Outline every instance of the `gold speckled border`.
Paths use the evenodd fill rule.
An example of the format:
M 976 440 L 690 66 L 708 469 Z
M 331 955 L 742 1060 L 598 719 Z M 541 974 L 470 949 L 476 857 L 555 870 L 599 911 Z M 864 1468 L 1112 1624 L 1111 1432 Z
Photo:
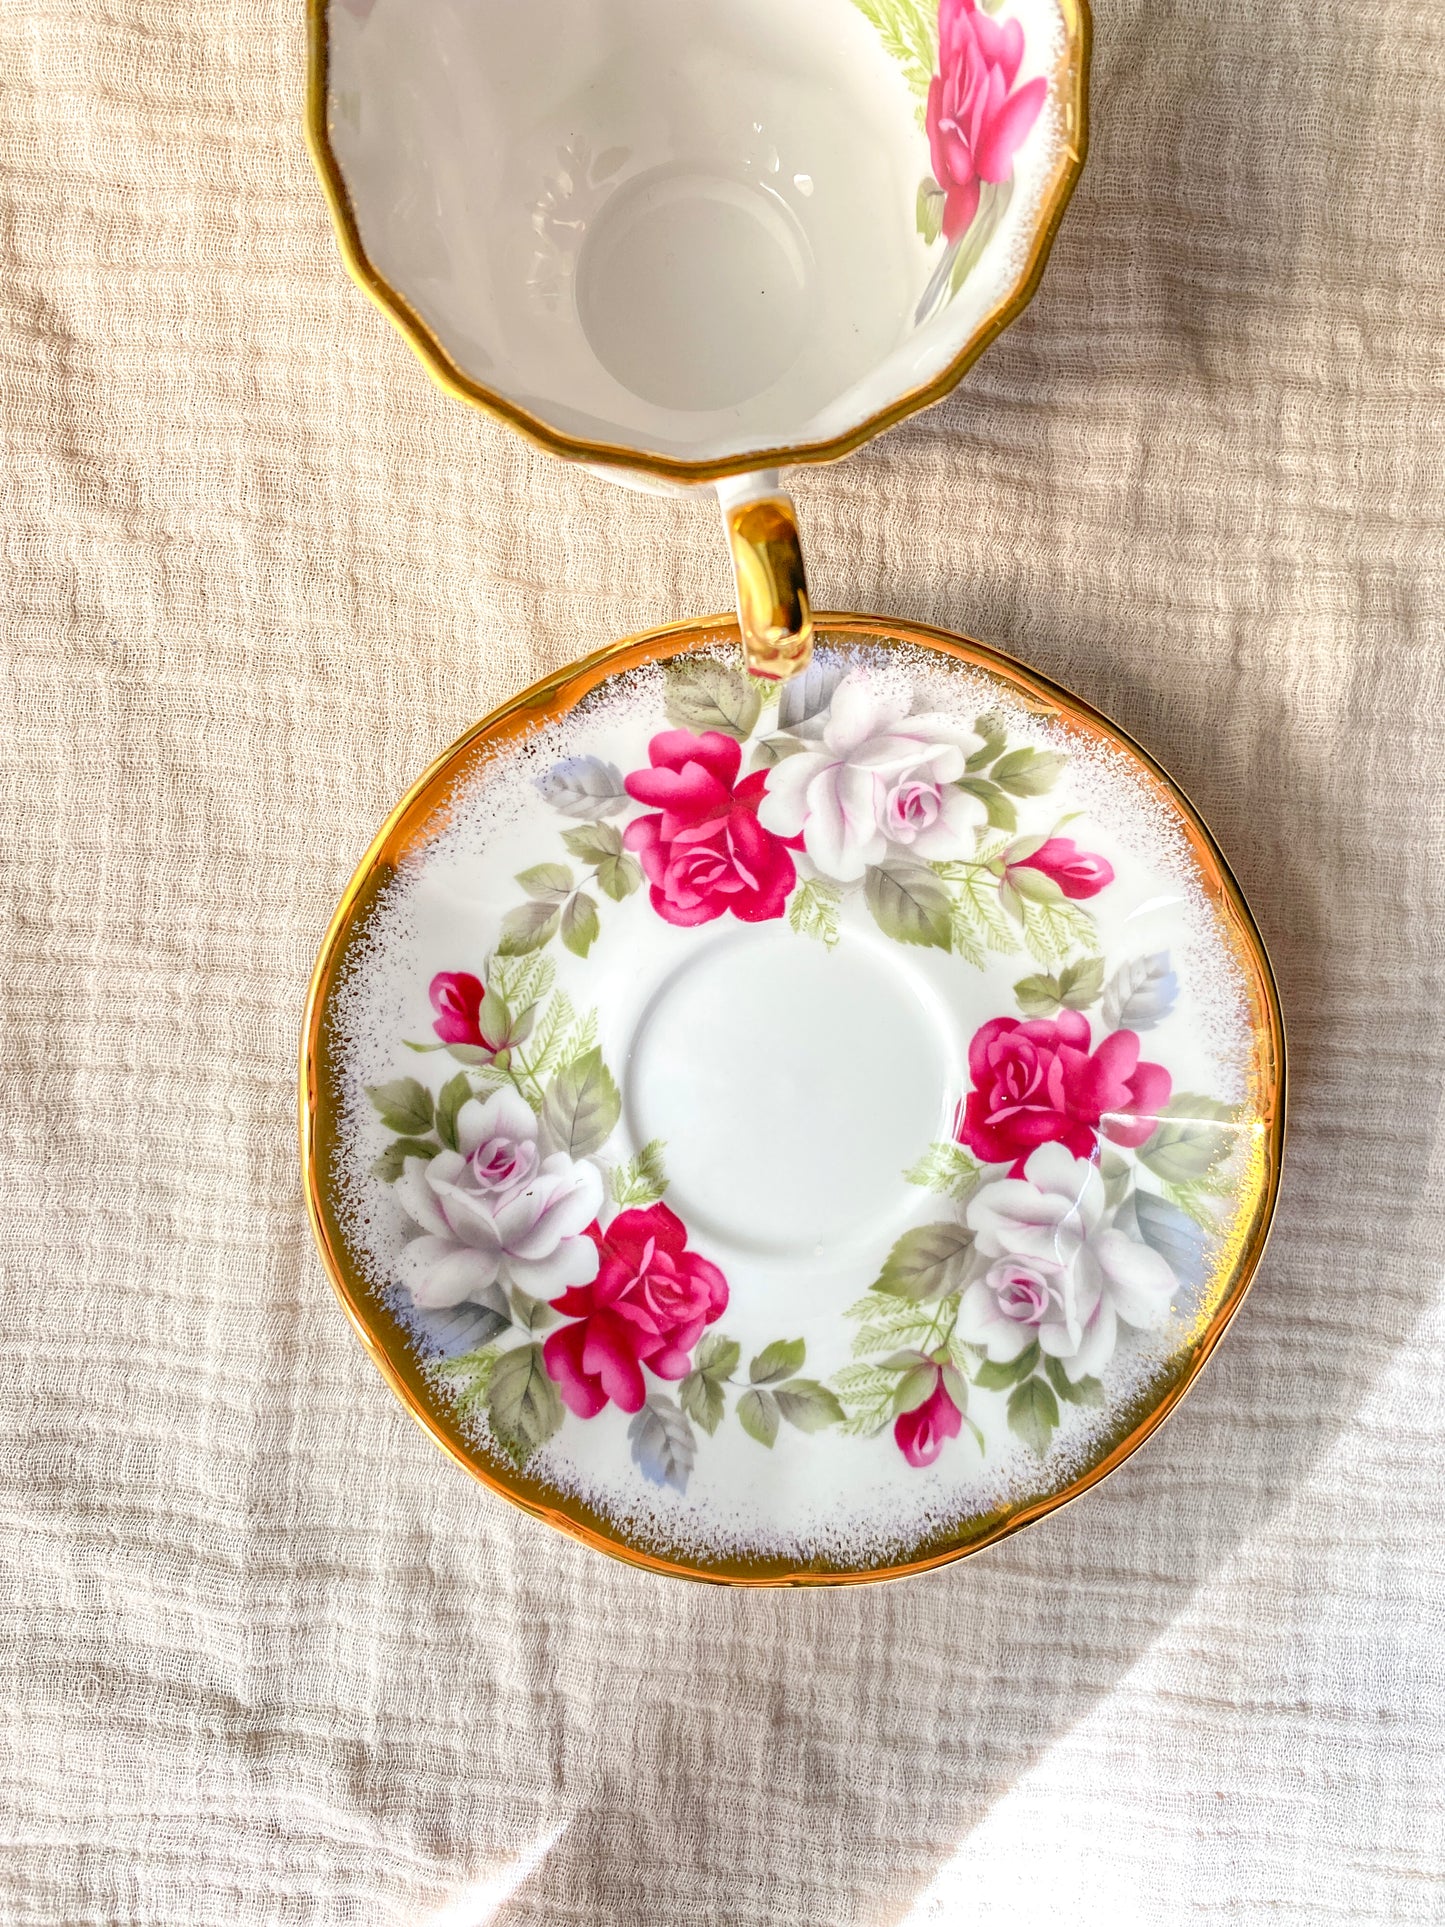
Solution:
M 311 982 L 302 1029 L 299 1097 L 301 1150 L 309 1215 L 328 1275 L 366 1350 L 413 1416 L 447 1453 L 483 1484 L 583 1543 L 653 1572 L 743 1586 L 844 1584 L 895 1578 L 945 1565 L 1026 1526 L 1097 1485 L 1154 1431 L 1183 1398 L 1238 1309 L 1264 1249 L 1277 1198 L 1286 1126 L 1285 1037 L 1276 984 L 1263 941 L 1228 865 L 1194 806 L 1149 754 L 1079 698 L 986 645 L 923 625 L 830 613 L 816 618 L 821 638 L 853 637 L 887 645 L 921 646 L 996 677 L 1039 716 L 1125 752 L 1179 823 L 1246 985 L 1255 1044 L 1248 1095 L 1256 1132 L 1242 1198 L 1207 1300 L 1209 1309 L 1189 1346 L 1130 1404 L 1095 1464 L 1059 1492 L 1044 1492 L 972 1519 L 917 1545 L 904 1563 L 864 1569 L 765 1557 L 704 1560 L 679 1550 L 671 1557 L 631 1544 L 605 1515 L 515 1469 L 500 1470 L 467 1438 L 448 1399 L 427 1378 L 399 1321 L 364 1282 L 334 1206 L 339 1077 L 326 1020 L 327 997 L 374 905 L 406 856 L 423 848 L 446 826 L 447 802 L 496 751 L 562 716 L 614 674 L 717 643 L 741 646 L 736 620 L 725 616 L 694 619 L 620 641 L 530 687 L 474 726 L 424 772 L 388 818 L 351 880 L 326 933 Z
M 875 435 L 944 397 L 1034 296 L 1044 272 L 1053 241 L 1085 161 L 1088 142 L 1088 89 L 1092 28 L 1088 0 L 1059 0 L 1066 40 L 1053 74 L 1053 90 L 1064 116 L 1060 152 L 1044 194 L 1027 268 L 1010 295 L 988 314 L 942 373 L 836 437 L 818 442 L 753 450 L 712 460 L 689 461 L 628 446 L 598 443 L 565 434 L 503 395 L 475 381 L 454 360 L 418 311 L 380 272 L 366 254 L 353 204 L 331 145 L 328 110 L 329 12 L 340 0 L 307 0 L 308 70 L 305 127 L 307 142 L 329 205 L 343 262 L 353 279 L 400 330 L 438 384 L 450 394 L 490 412 L 552 454 L 569 459 L 646 472 L 679 483 L 706 483 L 730 475 L 833 460 L 850 453 Z

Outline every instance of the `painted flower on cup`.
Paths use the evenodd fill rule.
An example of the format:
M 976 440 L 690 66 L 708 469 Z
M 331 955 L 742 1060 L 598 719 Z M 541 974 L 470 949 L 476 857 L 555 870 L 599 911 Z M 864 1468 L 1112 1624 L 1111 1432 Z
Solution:
M 926 124 L 935 181 L 945 196 L 941 232 L 950 244 L 963 237 L 978 211 L 982 183 L 1003 183 L 1012 177 L 1015 155 L 1038 119 L 1048 87 L 1042 76 L 1015 87 L 1025 48 L 1023 29 L 1017 20 L 997 21 L 978 9 L 975 0 L 940 0 L 938 21 L 939 63 L 927 97 Z
M 1115 873 L 1112 865 L 1103 856 L 1079 850 L 1074 839 L 1054 836 L 1050 838 L 1030 855 L 1010 865 L 1010 870 L 1031 869 L 1055 882 L 1065 897 L 1077 901 L 1093 898 L 1114 881 Z
M 596 1165 L 558 1153 L 543 1157 L 538 1144 L 538 1119 L 517 1093 L 503 1088 L 484 1102 L 472 1098 L 456 1114 L 457 1151 L 444 1150 L 430 1159 L 406 1158 L 394 1195 L 421 1232 L 402 1249 L 398 1273 L 419 1306 L 439 1310 L 478 1298 L 500 1282 L 517 1285 L 536 1297 L 588 1283 L 598 1272 L 598 1247 L 586 1232 L 603 1201 L 603 1182 Z
M 1056 1142 L 1033 1151 L 1020 1178 L 1010 1177 L 983 1186 L 968 1202 L 965 1214 L 986 1271 L 965 1290 L 958 1311 L 957 1336 L 967 1343 L 982 1347 L 992 1361 L 1011 1361 L 1035 1340 L 1044 1354 L 1057 1359 L 1071 1382 L 1099 1374 L 1115 1352 L 1120 1324 L 1140 1330 L 1157 1329 L 1165 1320 L 1178 1281 L 1163 1256 L 1108 1224 L 1103 1181 L 1093 1166 Z
M 1139 1038 L 1132 1030 L 1115 1030 L 1091 1050 L 1092 1027 L 1086 1014 L 1065 1009 L 1054 1019 L 991 1018 L 976 1031 L 969 1048 L 969 1068 L 973 1086 L 961 1108 L 956 1137 L 986 1164 L 1010 1163 L 1017 1177 L 1031 1153 L 1042 1144 L 1058 1142 L 1075 1158 L 1096 1158 L 1101 1134 L 1120 1146 L 1137 1149 L 1151 1136 L 1173 1087 L 1170 1074 L 1162 1065 L 1140 1060 Z
M 895 1441 L 909 1464 L 921 1468 L 932 1465 L 939 1457 L 947 1441 L 958 1436 L 963 1424 L 962 1414 L 947 1390 L 942 1369 L 938 1367 L 932 1391 L 921 1404 L 898 1416 L 893 1427 Z
M 623 844 L 637 855 L 650 885 L 652 906 L 667 922 L 688 928 L 730 914 L 747 923 L 781 918 L 796 878 L 793 860 L 782 840 L 761 824 L 759 806 L 764 798 L 766 775 L 761 771 L 737 783 L 742 748 L 734 738 L 713 731 L 697 734 L 680 729 L 655 734 L 649 745 L 650 769 L 632 772 L 624 781 L 628 796 L 660 812 L 634 820 L 626 830 Z
M 443 1043 L 485 1047 L 479 1023 L 479 1015 L 485 992 L 482 982 L 473 974 L 462 972 L 443 972 L 433 976 L 429 989 L 430 1002 L 437 1015 L 432 1028 Z
M 982 741 L 972 730 L 936 715 L 910 714 L 906 699 L 880 692 L 860 676 L 848 674 L 835 690 L 820 746 L 790 755 L 771 770 L 758 821 L 780 838 L 801 837 L 807 854 L 822 874 L 842 882 L 855 881 L 894 850 L 924 862 L 954 858 L 973 848 L 975 830 L 987 820 L 983 802 L 956 786 L 970 754 Z
M 553 1307 L 573 1321 L 551 1334 L 544 1347 L 544 1363 L 568 1407 L 581 1418 L 592 1418 L 611 1401 L 627 1413 L 639 1411 L 646 1396 L 643 1366 L 662 1379 L 681 1380 L 691 1368 L 691 1353 L 705 1327 L 720 1317 L 728 1302 L 728 1284 L 718 1267 L 689 1248 L 686 1227 L 664 1203 L 620 1213 L 604 1231 L 596 1222 L 587 1231 L 598 1259 L 595 1277 L 553 1299 Z

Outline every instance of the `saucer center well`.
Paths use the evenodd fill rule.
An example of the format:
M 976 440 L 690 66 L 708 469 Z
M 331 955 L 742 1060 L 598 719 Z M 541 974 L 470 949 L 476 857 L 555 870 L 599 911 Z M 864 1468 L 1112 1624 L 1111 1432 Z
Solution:
M 832 951 L 783 929 L 720 933 L 665 979 L 646 1007 L 628 1054 L 625 1095 L 629 1125 L 638 1142 L 663 1139 L 671 1205 L 688 1224 L 742 1250 L 816 1258 L 905 1219 L 919 1195 L 902 1175 L 942 1129 L 955 1072 L 945 1019 L 929 986 L 897 951 L 848 933 Z

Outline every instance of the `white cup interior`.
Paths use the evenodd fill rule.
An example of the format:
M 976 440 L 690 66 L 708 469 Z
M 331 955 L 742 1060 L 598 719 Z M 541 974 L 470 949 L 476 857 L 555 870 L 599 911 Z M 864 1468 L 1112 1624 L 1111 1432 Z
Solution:
M 470 0 L 334 0 L 328 15 L 328 140 L 370 266 L 420 317 L 459 372 L 575 442 L 690 462 L 833 440 L 940 374 L 1024 279 L 1069 131 L 1057 75 L 1068 48 L 1060 0 L 1002 0 L 1002 14 L 1019 19 L 1026 47 L 1017 82 L 1049 76 L 1047 103 L 1014 159 L 1014 189 L 1005 217 L 953 299 L 919 325 L 914 315 L 940 253 L 918 228 L 919 184 L 931 175 L 920 60 L 909 63 L 875 22 L 897 10 L 841 0 Z M 928 0 L 919 0 L 916 38 L 936 29 Z

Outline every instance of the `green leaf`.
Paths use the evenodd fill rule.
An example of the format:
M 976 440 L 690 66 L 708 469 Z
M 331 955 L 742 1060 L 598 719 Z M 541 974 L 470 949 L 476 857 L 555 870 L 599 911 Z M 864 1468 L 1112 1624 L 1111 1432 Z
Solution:
M 994 781 L 980 775 L 966 775 L 958 780 L 958 787 L 984 803 L 989 825 L 995 829 L 1010 832 L 1017 828 L 1017 813 L 1013 804 Z
M 977 1184 L 981 1168 L 960 1144 L 948 1141 L 936 1141 L 921 1159 L 902 1174 L 907 1182 L 961 1203 L 969 1196 Z
M 513 1286 L 511 1296 L 514 1319 L 524 1330 L 537 1331 L 543 1330 L 556 1321 L 557 1314 L 547 1302 L 533 1297 L 517 1286 Z
M 978 263 L 1001 223 L 1012 197 L 1014 181 L 1011 177 L 1003 182 L 982 184 L 978 210 L 964 237 L 950 277 L 950 293 L 955 294 Z
M 515 879 L 531 898 L 558 906 L 573 888 L 573 874 L 567 866 L 553 863 L 543 863 L 518 873 Z
M 709 1435 L 714 1434 L 725 1413 L 725 1394 L 722 1386 L 716 1379 L 701 1371 L 695 1370 L 686 1376 L 680 1386 L 679 1395 L 682 1408 L 689 1418 Z
M 509 1047 L 513 1023 L 512 1013 L 506 1001 L 498 994 L 485 998 L 478 1016 L 479 1031 L 488 1049 L 493 1052 Z
M 385 1127 L 394 1132 L 410 1136 L 419 1136 L 430 1129 L 433 1122 L 433 1103 L 430 1093 L 416 1078 L 403 1078 L 367 1089 L 367 1095 Z
M 936 874 L 926 866 L 904 859 L 889 859 L 882 864 L 868 867 L 865 873 L 865 898 L 877 925 L 886 935 L 902 943 L 949 950 L 951 907 L 950 895 Z
M 1002 720 L 992 712 L 976 717 L 973 731 L 983 739 L 981 748 L 970 755 L 965 765 L 966 773 L 973 774 L 983 770 L 1000 755 L 1006 746 L 1006 731 Z
M 839 909 L 842 893 L 838 886 L 819 878 L 805 880 L 796 886 L 789 901 L 788 917 L 789 925 L 796 933 L 819 940 L 831 949 L 839 940 Z
M 1020 1010 L 1025 1017 L 1051 1018 L 1061 1007 L 1063 1000 L 1059 981 L 1049 975 L 1033 975 L 1017 982 L 1014 986 L 1014 994 Z
M 617 1166 L 611 1174 L 611 1189 L 614 1202 L 621 1209 L 646 1207 L 660 1200 L 667 1188 L 667 1180 L 662 1160 L 664 1145 L 661 1139 L 650 1140 L 632 1159 Z
M 461 1107 L 470 1100 L 472 1093 L 470 1081 L 465 1072 L 459 1072 L 444 1085 L 436 1100 L 436 1130 L 444 1145 L 454 1151 L 458 1149 L 456 1122 Z
M 938 1369 L 934 1363 L 926 1361 L 910 1367 L 898 1382 L 893 1399 L 894 1415 L 901 1415 L 918 1408 L 932 1396 L 938 1380 Z
M 656 1484 L 670 1486 L 680 1492 L 684 1492 L 695 1461 L 696 1443 L 686 1416 L 669 1396 L 654 1392 L 632 1419 L 627 1430 L 634 1461 L 647 1479 Z
M 739 672 L 726 664 L 704 657 L 675 658 L 664 666 L 666 715 L 675 725 L 699 733 L 715 730 L 742 742 L 750 735 L 761 713 L 761 698 L 758 689 Z
M 710 1377 L 725 1380 L 734 1371 L 740 1360 L 740 1345 L 720 1333 L 712 1332 L 703 1336 L 694 1355 L 695 1369 Z
M 579 892 L 568 900 L 561 919 L 561 935 L 564 946 L 580 958 L 585 958 L 600 932 L 600 926 L 596 902 L 584 892 Z
M 1061 897 L 1049 902 L 1017 898 L 1017 916 L 1022 925 L 1025 945 L 1040 963 L 1059 962 L 1081 948 L 1093 950 L 1098 944 L 1098 931 L 1091 917 L 1078 905 Z M 1031 874 L 1026 871 L 1011 872 L 1000 893 L 1010 888 L 1016 876 Z
M 604 821 L 581 826 L 564 832 L 562 840 L 569 852 L 585 863 L 595 864 L 610 856 L 620 855 L 623 848 L 621 833 L 615 825 Z
M 1138 1153 L 1139 1160 L 1159 1178 L 1170 1184 L 1185 1184 L 1204 1177 L 1228 1156 L 1237 1139 L 1232 1107 L 1193 1093 L 1178 1093 L 1165 1106 L 1162 1122 Z
M 401 1174 L 407 1158 L 417 1157 L 429 1160 L 437 1155 L 442 1147 L 435 1142 L 409 1137 L 398 1137 L 393 1140 L 373 1163 L 371 1172 L 389 1182 L 394 1182 Z
M 492 1375 L 501 1352 L 495 1345 L 488 1343 L 453 1358 L 440 1362 L 435 1368 L 439 1376 L 458 1388 L 455 1402 L 458 1414 L 464 1418 L 473 1417 L 485 1408 Z
M 565 1152 L 574 1159 L 587 1156 L 603 1144 L 619 1119 L 621 1104 L 618 1088 L 595 1047 L 562 1070 L 548 1087 L 542 1109 L 542 1125 L 552 1150 Z
M 1023 798 L 1035 797 L 1044 794 L 1055 785 L 1068 759 L 1056 753 L 1023 747 L 1006 755 L 993 767 L 992 774 L 994 780 L 1012 795 Z
M 529 1055 L 529 1065 L 534 1076 L 546 1077 L 562 1062 L 562 1043 L 575 1020 L 575 1011 L 567 992 L 558 992 L 546 1005 L 535 1027 L 532 1050 Z
M 1021 864 L 1009 867 L 1008 881 L 1022 898 L 1029 902 L 1045 904 L 1056 904 L 1064 900 L 1064 893 L 1056 880 L 1025 864 Z
M 766 1384 L 789 1377 L 801 1367 L 805 1359 L 805 1340 L 798 1339 L 790 1341 L 774 1341 L 752 1359 L 749 1369 L 749 1380 L 754 1385 Z
M 1041 1378 L 1033 1377 L 1016 1387 L 1008 1400 L 1007 1415 L 1009 1428 L 1042 1459 L 1047 1453 L 1060 1416 L 1057 1399 L 1047 1383 Z
M 560 1428 L 564 1409 L 556 1387 L 546 1373 L 541 1346 L 521 1346 L 503 1353 L 493 1367 L 487 1394 L 487 1410 L 498 1441 L 521 1464 Z
M 1105 966 L 1103 957 L 1092 957 L 1064 966 L 1059 975 L 1058 981 L 1062 1004 L 1071 1010 L 1083 1011 L 1098 999 L 1103 989 Z
M 1060 1360 L 1048 1355 L 1044 1360 L 1045 1370 L 1050 1384 L 1061 1399 L 1080 1406 L 1099 1407 L 1104 1403 L 1102 1383 L 1096 1378 L 1087 1376 L 1075 1382 L 1069 1379 Z
M 814 1380 L 796 1378 L 777 1388 L 773 1394 L 782 1420 L 804 1433 L 813 1433 L 843 1421 L 844 1411 L 835 1394 L 824 1385 Z
M 600 888 L 611 901 L 620 902 L 635 891 L 643 881 L 643 872 L 637 860 L 628 853 L 601 858 L 596 869 L 596 880 Z
M 1026 1347 L 1013 1361 L 984 1360 L 975 1373 L 973 1382 L 981 1389 L 992 1390 L 1006 1389 L 1031 1375 L 1039 1361 L 1040 1349 L 1036 1342 Z
M 771 1392 L 755 1388 L 744 1392 L 737 1403 L 737 1416 L 745 1432 L 755 1440 L 766 1447 L 771 1448 L 777 1435 L 780 1418 L 777 1402 Z
M 754 748 L 749 764 L 749 774 L 769 770 L 788 757 L 804 750 L 808 746 L 796 737 L 785 733 L 778 733 L 759 741 Z
M 896 1240 L 871 1290 L 920 1304 L 942 1298 L 961 1287 L 965 1265 L 973 1246 L 973 1234 L 963 1225 L 941 1222 L 913 1228 Z
M 507 912 L 503 919 L 498 949 L 502 957 L 521 956 L 544 947 L 557 932 L 560 912 L 549 901 L 532 900 Z
M 1018 949 L 1017 936 L 1000 909 L 1001 884 L 988 870 L 969 870 L 959 878 L 952 910 L 952 932 L 954 948 L 959 954 L 968 955 L 964 939 L 975 945 L 1006 954 Z M 981 953 L 976 960 L 981 964 Z
M 942 230 L 943 211 L 946 200 L 944 193 L 930 174 L 921 181 L 917 194 L 915 215 L 917 231 L 922 237 L 926 245 L 931 247 L 938 239 Z
M 870 1363 L 856 1363 L 845 1366 L 835 1376 L 835 1385 L 846 1410 L 842 1430 L 847 1436 L 873 1436 L 895 1417 L 893 1402 L 898 1382 L 896 1373 Z

